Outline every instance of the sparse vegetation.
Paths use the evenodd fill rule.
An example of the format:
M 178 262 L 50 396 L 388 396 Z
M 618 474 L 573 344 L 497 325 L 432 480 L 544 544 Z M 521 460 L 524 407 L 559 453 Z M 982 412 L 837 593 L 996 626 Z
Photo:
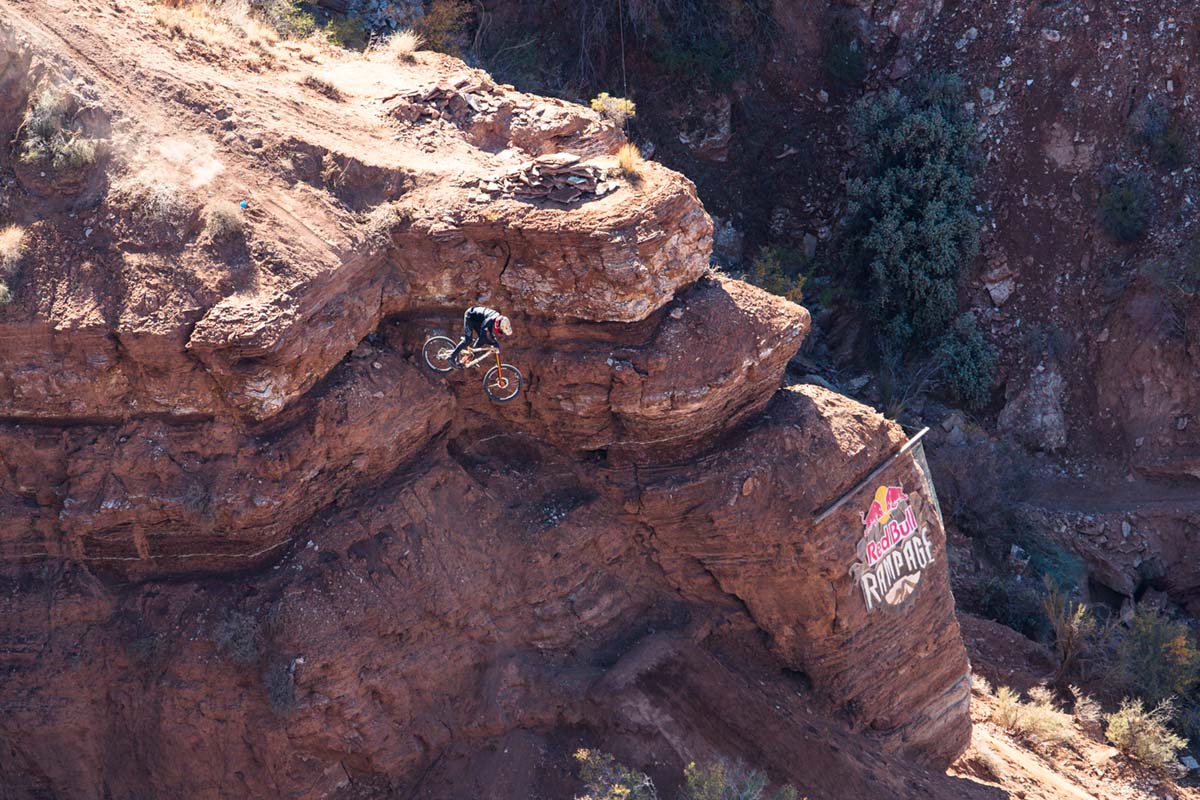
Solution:
M 1147 97 L 1135 110 L 1131 119 L 1136 140 L 1148 149 L 1155 160 L 1161 167 L 1173 172 L 1186 164 L 1188 153 L 1188 137 L 1182 123 L 1160 97 Z
M 238 611 L 230 611 L 215 627 L 213 640 L 236 664 L 247 665 L 256 663 L 262 654 L 263 644 L 263 637 L 260 625 L 256 619 L 246 613 Z
M 1054 680 L 1056 684 L 1070 676 L 1097 633 L 1098 627 L 1095 617 L 1085 604 L 1076 602 L 1058 587 L 1047 581 L 1047 593 L 1042 603 L 1054 640 L 1054 647 L 1057 664 Z
M 1169 616 L 1158 608 L 1140 604 L 1127 630 L 1118 630 L 1118 640 L 1113 650 L 1113 661 L 1108 677 L 1114 687 L 1130 691 L 1150 705 L 1157 705 L 1173 696 L 1186 696 L 1200 681 L 1200 654 L 1193 633 L 1185 623 Z
M 1123 174 L 1111 169 L 1103 178 L 1103 187 L 1100 197 L 1100 217 L 1103 227 L 1121 243 L 1132 243 L 1143 236 L 1149 224 L 1154 205 L 1151 183 L 1143 173 L 1136 171 Z
M 769 782 L 765 773 L 737 764 L 731 764 L 719 759 L 701 767 L 691 761 L 684 770 L 684 785 L 679 793 L 680 800 L 795 800 L 798 793 L 794 787 L 786 785 L 769 792 Z
M 206 211 L 205 230 L 213 240 L 223 241 L 242 237 L 245 225 L 241 209 L 237 204 L 229 201 L 215 201 L 209 205 Z
M 848 258 L 877 327 L 881 350 L 904 354 L 905 358 L 932 350 L 955 320 L 958 308 L 956 282 L 960 269 L 978 252 L 978 223 L 971 206 L 974 185 L 976 128 L 962 109 L 964 93 L 961 82 L 954 76 L 941 76 L 928 81 L 910 97 L 892 89 L 856 106 L 853 115 L 854 144 L 860 154 L 858 176 L 849 182 Z
M 368 41 L 368 32 L 362 21 L 356 16 L 335 16 L 328 19 L 322 30 L 325 37 L 329 42 L 340 47 L 349 49 L 362 50 L 366 48 Z
M 992 577 L 977 590 L 977 596 L 964 596 L 964 607 L 981 616 L 1007 626 L 1033 640 L 1040 641 L 1045 639 L 1049 630 L 1048 622 L 1041 612 L 1042 595 L 1031 581 L 1023 579 L 1023 576 L 1008 575 Z
M 16 225 L 9 225 L 0 229 L 0 305 L 6 305 L 12 301 L 12 293 L 9 284 L 9 280 L 17 271 L 27 251 L 27 233 L 24 227 Z
M 632 182 L 636 182 L 641 179 L 645 161 L 636 145 L 629 143 L 624 143 L 618 150 L 617 155 L 619 170 L 624 177 Z
M 45 165 L 55 170 L 80 169 L 93 163 L 97 157 L 97 141 L 88 137 L 76 117 L 79 107 L 79 100 L 64 88 L 44 87 L 35 93 L 21 124 L 21 142 L 19 159 L 22 163 Z
M 466 0 L 432 0 L 425 10 L 424 14 L 413 21 L 413 29 L 421 38 L 429 49 L 453 55 L 461 55 L 465 42 L 468 23 L 473 13 L 471 3 Z
M 293 662 L 289 659 L 276 659 L 265 669 L 262 675 L 263 686 L 266 692 L 270 708 L 277 714 L 284 715 L 292 708 L 295 702 L 295 688 L 293 670 Z
M 408 212 L 402 212 L 394 203 L 384 202 L 374 208 L 366 214 L 363 223 L 363 229 L 369 239 L 376 244 L 383 244 L 393 228 L 408 219 Z
M 1148 711 L 1141 701 L 1126 698 L 1122 702 L 1119 710 L 1107 717 L 1106 736 L 1115 747 L 1127 756 L 1137 760 L 1149 767 L 1161 771 L 1174 771 L 1177 765 L 1176 759 L 1179 751 L 1186 746 L 1186 741 L 1169 730 L 1168 725 L 1174 713 L 1174 706 L 1168 701 L 1161 702 Z
M 761 249 L 752 262 L 750 271 L 746 274 L 745 279 L 752 284 L 797 303 L 803 302 L 803 289 L 808 276 L 800 272 L 804 265 L 802 260 L 795 251 L 780 247 L 770 247 Z
M 636 103 L 626 98 L 612 96 L 607 92 L 602 92 L 590 101 L 591 108 L 610 120 L 619 127 L 623 128 L 628 120 L 636 116 Z
M 985 696 L 991 696 L 994 692 L 992 685 L 985 677 L 977 673 L 972 673 L 971 678 L 971 689 L 973 693 Z
M 150 226 L 166 226 L 178 232 L 185 228 L 193 211 L 180 187 L 172 183 L 154 180 L 144 176 L 138 176 L 123 183 L 118 191 L 128 197 L 134 220 L 140 224 Z
M 950 394 L 972 410 L 979 410 L 985 407 L 991 399 L 992 376 L 997 362 L 996 352 L 980 331 L 973 312 L 966 312 L 957 319 L 947 335 L 943 337 L 939 355 L 941 376 Z
M 17 269 L 27 250 L 27 233 L 24 227 L 17 225 L 9 225 L 0 229 L 0 276 L 6 276 L 11 274 Z
M 244 38 L 252 45 L 262 48 L 279 40 L 279 34 L 266 21 L 261 13 L 246 0 L 224 0 L 220 3 L 209 0 L 197 0 L 189 3 L 167 2 L 156 7 L 154 13 L 156 21 L 175 36 L 195 40 L 210 46 L 222 44 L 232 36 Z
M 1008 687 L 1000 687 L 996 694 L 997 707 L 993 719 L 1000 726 L 1032 745 L 1049 745 L 1065 743 L 1074 738 L 1075 734 L 1070 716 L 1054 707 L 1052 692 L 1041 686 L 1030 690 L 1028 702 L 1022 702 L 1016 692 Z
M 1099 703 L 1077 686 L 1069 685 L 1069 691 L 1074 700 L 1073 716 L 1083 730 L 1091 736 L 1098 737 L 1102 732 L 1102 724 L 1104 720 L 1103 712 Z
M 415 54 L 424 44 L 423 36 L 412 29 L 402 29 L 388 36 L 376 49 L 387 56 L 397 60 L 410 62 L 415 60 Z
M 328 79 L 319 75 L 310 73 L 303 81 L 304 85 L 336 101 L 342 101 L 344 98 L 342 92 Z
M 580 775 L 584 788 L 584 794 L 575 800 L 658 800 L 658 793 L 651 779 L 643 773 L 626 768 L 609 755 L 595 750 L 580 749 L 573 755 L 580 766 Z
M 249 0 L 249 5 L 258 12 L 279 35 L 289 38 L 303 38 L 312 34 L 317 30 L 317 22 L 313 15 L 302 8 L 301 4 L 295 0 Z

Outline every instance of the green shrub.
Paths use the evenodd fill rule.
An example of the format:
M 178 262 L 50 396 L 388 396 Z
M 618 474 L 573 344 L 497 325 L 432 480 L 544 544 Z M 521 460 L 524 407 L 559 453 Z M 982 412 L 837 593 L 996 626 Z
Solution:
M 326 23 L 323 29 L 324 36 L 332 43 L 343 48 L 361 50 L 366 48 L 369 38 L 367 30 L 361 19 L 354 17 L 344 17 L 336 16 L 330 18 Z
M 798 793 L 794 787 L 786 785 L 769 792 L 769 782 L 765 773 L 736 764 L 732 764 L 719 760 L 700 767 L 694 762 L 688 764 L 684 773 L 685 782 L 680 792 L 680 800 L 795 800 Z
M 1117 686 L 1131 691 L 1148 704 L 1156 705 L 1173 696 L 1187 695 L 1200 681 L 1200 652 L 1197 648 L 1194 634 L 1184 622 L 1170 617 L 1158 608 L 1141 605 L 1136 611 L 1128 630 L 1118 632 L 1119 638 L 1114 648 L 1114 660 L 1109 678 Z
M 852 116 L 853 143 L 859 154 L 858 175 L 847 184 L 849 198 L 847 232 L 850 262 L 870 308 L 881 344 L 903 355 L 928 351 L 939 342 L 958 314 L 956 282 L 960 269 L 978 252 L 978 221 L 972 212 L 974 185 L 976 128 L 963 111 L 964 91 L 957 77 L 945 76 L 928 81 L 910 97 L 893 90 L 857 104 Z
M 1188 137 L 1181 122 L 1171 111 L 1164 101 L 1159 98 L 1148 97 L 1135 109 L 1132 120 L 1136 141 L 1147 147 L 1158 164 L 1169 171 L 1175 171 L 1186 164 L 1188 153 Z
M 585 794 L 576 800 L 657 800 L 658 796 L 657 791 L 651 779 L 643 773 L 629 769 L 618 763 L 612 756 L 595 750 L 579 749 L 573 754 L 580 767 L 580 777 L 583 783 Z
M 1167 771 L 1175 769 L 1178 752 L 1186 745 L 1186 741 L 1173 733 L 1167 727 L 1173 715 L 1173 706 L 1168 702 L 1159 703 L 1151 710 L 1147 710 L 1141 701 L 1125 698 L 1117 712 L 1108 716 L 1105 734 L 1109 741 L 1124 754 L 1156 770 Z
M 282 36 L 290 38 L 304 38 L 314 33 L 318 26 L 314 16 L 301 8 L 301 4 L 292 0 L 250 0 L 250 5 L 258 11 L 272 28 Z
M 993 373 L 997 362 L 997 357 L 994 349 L 979 330 L 974 313 L 968 312 L 960 316 L 942 342 L 940 355 L 942 363 L 941 372 L 942 378 L 951 394 L 959 401 L 974 410 L 982 409 L 990 402 Z
M 1126 174 L 1111 172 L 1104 177 L 1100 201 L 1100 216 L 1103 227 L 1121 243 L 1131 243 L 1141 238 L 1148 227 L 1154 206 L 1151 183 L 1142 172 L 1134 171 Z
M 636 117 L 636 103 L 626 98 L 612 96 L 607 92 L 602 92 L 590 101 L 590 107 L 612 121 L 619 127 L 624 127 L 628 119 Z
M 1145 274 L 1155 287 L 1168 293 L 1178 299 L 1189 299 L 1200 294 L 1200 237 L 1194 237 L 1182 245 L 1178 251 L 1169 256 L 1151 261 L 1145 269 Z
M 461 54 L 467 31 L 467 25 L 473 13 L 471 3 L 466 0 L 432 0 L 424 14 L 413 21 L 413 29 L 421 38 L 429 49 L 453 55 Z
M 747 281 L 758 287 L 796 303 L 803 303 L 803 287 L 808 277 L 801 272 L 805 261 L 794 251 L 789 248 L 779 247 L 762 248 L 752 262 L 751 268 L 745 277 Z

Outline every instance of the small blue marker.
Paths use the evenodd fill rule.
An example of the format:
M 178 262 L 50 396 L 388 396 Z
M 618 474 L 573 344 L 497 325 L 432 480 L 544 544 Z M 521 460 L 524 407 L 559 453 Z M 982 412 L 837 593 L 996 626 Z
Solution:
M 240 208 L 244 210 L 248 208 L 248 201 L 246 200 L 242 200 L 239 204 Z

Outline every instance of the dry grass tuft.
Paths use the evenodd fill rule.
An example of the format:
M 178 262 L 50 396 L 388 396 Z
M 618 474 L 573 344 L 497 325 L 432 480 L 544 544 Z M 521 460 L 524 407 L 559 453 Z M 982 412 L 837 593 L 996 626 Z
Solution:
M 205 230 L 213 240 L 220 241 L 239 238 L 244 235 L 245 223 L 241 209 L 237 204 L 229 201 L 215 201 L 208 206 L 206 210 Z
M 27 249 L 27 237 L 25 228 L 17 225 L 10 225 L 0 229 L 0 275 L 5 276 L 11 275 L 17 268 Z
M 6 305 L 12 301 L 12 295 L 6 280 L 10 276 L 15 273 L 27 249 L 27 238 L 25 229 L 17 225 L 10 225 L 0 229 L 0 305 Z
M 410 62 L 415 60 L 415 54 L 424 44 L 424 38 L 418 33 L 410 29 L 402 29 L 388 37 L 378 45 L 374 49 L 388 57 L 396 60 Z
M 253 46 L 263 48 L 280 40 L 279 34 L 259 16 L 246 0 L 162 0 L 154 12 L 155 20 L 175 36 L 191 39 L 209 45 L 219 44 L 227 41 L 232 37 L 244 38 Z
M 974 672 L 971 676 L 971 688 L 973 693 L 984 696 L 990 696 L 994 694 L 994 689 L 988 680 L 983 676 Z
M 1071 717 L 1054 707 L 1052 693 L 1043 687 L 1036 687 L 1030 691 L 1030 701 L 1026 704 L 1021 702 L 1017 693 L 1009 687 L 1000 687 L 996 692 L 997 709 L 993 717 L 994 722 L 1032 745 L 1049 745 L 1065 743 L 1072 740 L 1075 735 Z
M 316 74 L 309 74 L 303 81 L 304 85 L 336 101 L 340 101 L 344 100 L 344 96 L 340 90 L 328 79 Z
M 23 118 L 21 129 L 22 135 L 19 156 L 20 162 L 28 164 L 46 164 L 56 170 L 81 168 L 92 164 L 97 159 L 97 141 L 87 137 L 76 117 L 81 101 L 66 89 L 43 86 L 34 96 Z
M 398 209 L 394 203 L 385 202 L 377 206 L 366 214 L 363 224 L 363 229 L 369 240 L 376 245 L 385 244 L 392 230 L 398 225 L 410 219 L 408 213 Z
M 645 161 L 639 149 L 631 143 L 625 143 L 618 149 L 617 156 L 620 173 L 630 181 L 637 181 L 641 179 Z
M 190 230 L 196 208 L 192 199 L 183 188 L 176 184 L 162 180 L 147 173 L 126 177 L 113 186 L 113 195 L 129 209 L 131 218 L 134 223 L 147 229 L 144 233 L 158 239 L 173 240 Z

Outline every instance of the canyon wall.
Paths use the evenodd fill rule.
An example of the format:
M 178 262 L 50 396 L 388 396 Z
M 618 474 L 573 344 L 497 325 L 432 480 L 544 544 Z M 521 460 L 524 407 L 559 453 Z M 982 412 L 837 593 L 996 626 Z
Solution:
M 342 87 L 337 101 L 305 87 L 306 63 L 283 50 L 268 69 L 221 66 L 148 19 L 97 23 L 93 36 L 68 48 L 56 34 L 70 4 L 4 5 L 3 129 L 15 131 L 35 78 L 79 95 L 81 107 L 103 111 L 102 155 L 77 186 L 109 186 L 43 203 L 12 149 L 1 154 L 8 218 L 28 228 L 31 244 L 0 320 L 0 666 L 0 780 L 12 797 L 274 796 L 358 798 L 407 791 L 457 797 L 481 780 L 514 792 L 555 782 L 535 765 L 593 740 L 652 772 L 716 754 L 749 759 L 820 796 L 835 796 L 863 760 L 901 761 L 874 796 L 903 797 L 927 779 L 906 763 L 945 765 L 969 738 L 967 667 L 947 578 L 944 533 L 923 476 L 910 454 L 861 483 L 905 443 L 902 429 L 866 407 L 815 386 L 782 387 L 786 366 L 810 327 L 804 308 L 708 270 L 713 227 L 688 180 L 654 163 L 621 178 L 611 152 L 621 133 L 591 110 L 518 93 L 449 57 L 423 53 L 408 63 L 321 53 L 323 69 Z M 419 347 L 429 334 L 455 331 L 463 307 L 481 301 L 505 309 L 517 330 L 504 355 L 528 376 L 522 395 L 508 406 L 487 402 L 476 371 L 439 376 L 422 366 Z M 895 599 L 871 610 L 853 568 L 873 527 L 863 523 L 878 487 L 903 489 L 921 525 L 893 542 Z M 611 190 L 562 202 L 482 194 L 494 177 L 564 151 L 605 172 Z M 206 202 L 217 197 L 248 197 L 242 238 L 223 242 L 203 227 Z M 174 222 L 146 221 L 144 160 L 190 211 Z M 817 524 L 818 511 L 849 491 L 848 502 Z M 170 96 L 146 90 L 175 75 Z M 691 703 L 720 696 L 703 715 Z M 124 46 L 131 26 L 144 45 Z

